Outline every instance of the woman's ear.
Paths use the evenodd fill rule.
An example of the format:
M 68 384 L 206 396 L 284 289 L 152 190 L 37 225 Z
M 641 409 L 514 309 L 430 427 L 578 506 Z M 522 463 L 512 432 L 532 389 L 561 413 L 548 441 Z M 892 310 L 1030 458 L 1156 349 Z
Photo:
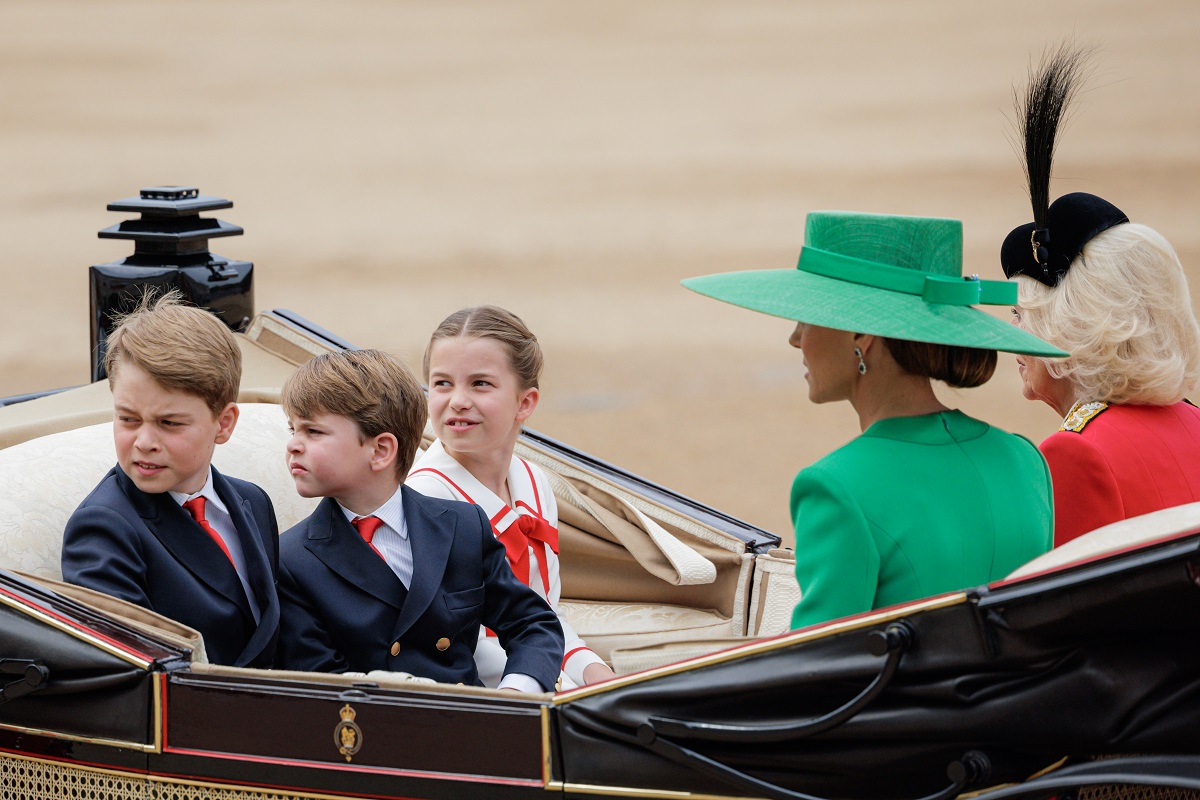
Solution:
M 386 432 L 373 437 L 370 464 L 372 471 L 377 472 L 394 469 L 399 450 L 397 438 L 393 433 Z
M 873 334 L 854 333 L 854 344 L 862 351 L 864 355 L 868 353 L 876 340 L 881 338 Z

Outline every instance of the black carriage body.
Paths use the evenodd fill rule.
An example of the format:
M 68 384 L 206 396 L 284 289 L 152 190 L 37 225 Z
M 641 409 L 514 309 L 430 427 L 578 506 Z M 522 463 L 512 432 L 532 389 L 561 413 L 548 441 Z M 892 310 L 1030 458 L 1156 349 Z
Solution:
M 554 696 L 515 696 L 490 690 L 335 684 L 316 675 L 191 667 L 183 652 L 6 573 L 0 577 L 4 619 L 0 640 L 6 658 L 39 661 L 50 672 L 45 687 L 0 705 L 0 757 L 11 774 L 15 764 L 101 775 L 123 787 L 143 780 L 184 799 L 217 789 L 283 796 L 408 798 L 638 797 L 763 797 L 912 798 L 1021 781 L 1066 759 L 1084 764 L 1042 778 L 1086 782 L 1091 757 L 1149 754 L 1158 761 L 1104 761 L 1110 774 L 1128 762 L 1149 771 L 1150 780 L 1200 788 L 1200 534 L 1195 533 L 1079 567 L 866 614 Z M 840 720 L 835 713 L 873 684 L 875 693 Z M 12 791 L 10 797 L 76 796 Z M 903 632 L 884 643 L 879 632 Z
M 957 791 L 1023 780 L 1066 759 L 1150 753 L 1188 756 L 1193 769 L 1200 765 L 1200 604 L 1198 540 L 1193 536 L 1063 572 L 923 601 L 844 620 L 648 674 L 620 692 L 599 692 L 562 703 L 556 716 L 566 775 L 578 783 L 597 784 L 619 771 L 638 776 L 639 787 L 712 793 L 715 782 L 746 796 L 787 796 L 787 791 L 837 798 L 920 798 L 949 790 L 957 777 Z M 898 655 L 895 673 L 875 698 L 843 722 L 824 729 L 811 723 L 849 703 L 882 673 L 887 659 L 870 653 L 869 635 L 897 625 L 907 629 L 907 647 Z

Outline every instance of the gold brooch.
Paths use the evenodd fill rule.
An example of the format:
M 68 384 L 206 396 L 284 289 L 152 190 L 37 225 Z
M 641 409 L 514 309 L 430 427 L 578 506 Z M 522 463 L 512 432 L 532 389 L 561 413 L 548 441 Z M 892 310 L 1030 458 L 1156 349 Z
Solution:
M 360 728 L 355 722 L 356 712 L 349 704 L 345 704 L 340 711 L 341 720 L 334 729 L 334 741 L 339 753 L 349 762 L 362 746 L 362 732 Z

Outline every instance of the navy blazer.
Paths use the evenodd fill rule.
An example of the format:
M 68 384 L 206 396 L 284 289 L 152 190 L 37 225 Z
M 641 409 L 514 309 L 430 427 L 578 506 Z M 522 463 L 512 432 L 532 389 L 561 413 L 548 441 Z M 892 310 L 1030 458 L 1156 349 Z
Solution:
M 397 575 L 359 536 L 334 500 L 327 497 L 309 517 L 281 536 L 280 571 L 281 628 L 279 666 L 290 669 L 331 672 L 384 670 L 408 672 L 446 683 L 481 685 L 473 656 L 481 624 L 493 630 L 508 654 L 506 672 L 530 675 L 549 691 L 555 686 L 563 656 L 564 639 L 555 613 L 542 598 L 515 577 L 482 509 L 470 504 L 427 497 L 403 486 L 402 506 L 415 565 L 407 596 Z
M 213 486 L 230 513 L 245 559 L 250 584 L 261 614 L 257 625 L 236 571 L 221 549 L 168 492 L 151 494 L 141 491 L 118 465 L 114 467 L 73 513 L 65 529 L 61 561 L 64 580 L 130 601 L 194 628 L 202 634 L 209 660 L 217 664 L 266 668 L 273 665 L 279 630 L 280 609 L 276 589 L 278 557 L 278 527 L 268 495 L 255 484 L 223 476 L 213 467 Z

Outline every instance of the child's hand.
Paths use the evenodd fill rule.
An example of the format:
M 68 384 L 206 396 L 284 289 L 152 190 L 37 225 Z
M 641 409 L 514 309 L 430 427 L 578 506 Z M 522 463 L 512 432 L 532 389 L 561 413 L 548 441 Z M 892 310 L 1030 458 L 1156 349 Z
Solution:
M 589 665 L 584 669 L 582 677 L 585 685 L 588 685 L 617 677 L 613 670 L 603 663 L 594 663 Z

